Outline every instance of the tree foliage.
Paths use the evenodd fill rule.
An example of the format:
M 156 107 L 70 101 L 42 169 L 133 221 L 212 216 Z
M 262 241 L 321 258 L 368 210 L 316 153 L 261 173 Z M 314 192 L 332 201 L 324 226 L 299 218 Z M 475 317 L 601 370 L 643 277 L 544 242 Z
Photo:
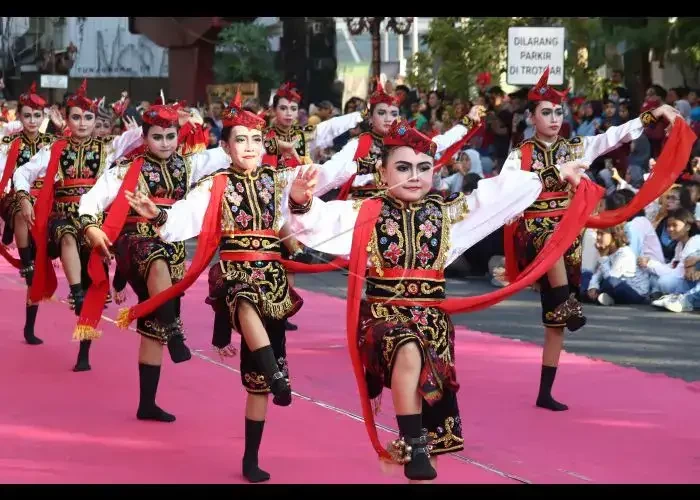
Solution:
M 270 46 L 266 27 L 252 23 L 234 23 L 220 31 L 214 67 L 216 82 L 221 83 L 246 82 L 258 82 L 261 95 L 265 95 L 270 89 L 279 85 L 281 76 L 275 67 L 275 56 Z
M 473 97 L 476 90 L 475 76 L 485 70 L 493 75 L 492 85 L 498 84 L 500 77 L 506 70 L 508 28 L 514 26 L 563 26 L 566 30 L 567 57 L 565 61 L 565 82 L 573 83 L 577 93 L 600 99 L 609 89 L 609 82 L 597 74 L 597 69 L 604 64 L 615 66 L 614 61 L 607 59 L 609 45 L 624 41 L 627 48 L 638 49 L 643 58 L 651 49 L 654 57 L 662 63 L 669 61 L 677 64 L 686 81 L 697 81 L 700 77 L 700 23 L 698 18 L 679 18 L 672 24 L 668 18 L 625 18 L 557 17 L 540 18 L 530 17 L 468 18 L 434 18 L 425 37 L 429 50 L 429 54 L 422 54 L 412 62 L 421 74 L 409 77 L 409 81 L 422 84 L 435 82 L 456 97 Z

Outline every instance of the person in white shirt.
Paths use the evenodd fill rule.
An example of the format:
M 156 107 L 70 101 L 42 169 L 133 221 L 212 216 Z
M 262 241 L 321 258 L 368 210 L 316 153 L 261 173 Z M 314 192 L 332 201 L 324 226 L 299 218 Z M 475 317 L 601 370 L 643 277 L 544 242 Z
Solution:
M 665 295 L 674 294 L 681 294 L 687 292 L 693 287 L 692 283 L 685 279 L 684 272 L 684 263 L 686 259 L 700 250 L 700 232 L 695 224 L 695 218 L 693 213 L 685 209 L 678 209 L 670 213 L 667 218 L 667 230 L 671 239 L 677 242 L 674 256 L 669 264 L 646 257 L 639 257 L 638 264 L 643 268 L 648 269 L 650 273 L 658 277 L 652 285 L 652 291 L 658 291 Z
M 630 247 L 636 257 L 645 256 L 660 262 L 664 262 L 664 256 L 660 241 L 654 227 L 645 214 L 645 210 L 641 210 L 625 223 L 625 230 Z M 635 194 L 632 190 L 625 189 L 619 190 L 606 198 L 606 210 L 614 210 L 623 207 L 630 203 Z
M 596 247 L 600 255 L 599 263 L 592 277 L 587 291 L 588 297 L 602 305 L 610 306 L 616 303 L 625 304 L 640 304 L 647 303 L 650 286 L 648 272 L 638 267 L 635 254 L 629 246 L 624 224 L 597 231 Z

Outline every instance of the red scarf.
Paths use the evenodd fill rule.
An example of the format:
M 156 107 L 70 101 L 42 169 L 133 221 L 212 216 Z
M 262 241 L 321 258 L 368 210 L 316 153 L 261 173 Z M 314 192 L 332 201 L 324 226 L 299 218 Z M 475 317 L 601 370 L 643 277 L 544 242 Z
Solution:
M 96 329 L 101 317 L 109 291 L 109 279 L 103 264 L 103 257 L 98 248 L 93 248 L 90 254 L 87 270 L 92 282 L 87 292 L 73 336 L 73 340 L 89 340 L 99 338 L 101 333 Z M 126 220 L 130 207 L 124 191 L 135 192 L 144 160 L 142 156 L 135 159 L 131 164 L 124 178 L 117 195 L 110 207 L 108 215 L 102 226 L 102 230 L 110 241 L 114 242 L 120 234 Z
M 520 276 L 506 287 L 478 296 L 446 299 L 436 306 L 450 314 L 476 311 L 492 306 L 531 285 L 547 272 L 566 251 L 580 233 L 580 220 L 588 217 L 604 194 L 604 189 L 584 178 L 578 188 L 569 208 L 552 235 L 536 258 Z M 381 209 L 382 203 L 381 199 L 370 199 L 362 204 L 355 226 L 349 269 L 347 317 L 347 340 L 361 403 L 366 428 L 372 444 L 381 459 L 390 459 L 390 455 L 379 441 L 364 376 L 364 370 L 357 342 L 360 306 L 368 260 L 367 247 Z
M 4 193 L 8 182 L 14 172 L 17 159 L 19 155 L 19 148 L 21 144 L 21 137 L 18 137 L 13 140 L 8 151 L 5 164 L 5 169 L 3 173 L 2 179 L 0 179 L 0 197 L 6 196 Z M 10 254 L 5 245 L 0 244 L 0 253 L 14 268 L 21 269 L 21 261 Z
M 627 205 L 616 210 L 606 211 L 599 215 L 589 215 L 575 222 L 582 230 L 586 227 L 599 229 L 611 227 L 623 223 L 659 197 L 673 184 L 685 167 L 689 158 L 694 143 L 697 137 L 687 124 L 681 119 L 677 119 L 653 170 L 652 174 L 639 191 Z M 509 281 L 517 279 L 519 273 L 515 245 L 515 232 L 518 222 L 505 226 L 504 237 L 504 246 L 506 262 L 506 274 Z M 529 143 L 522 147 L 521 169 L 530 170 L 532 162 L 532 144 Z
M 64 149 L 69 142 L 64 139 L 55 141 L 51 147 L 51 155 L 42 187 L 34 205 L 35 217 L 35 224 L 31 232 L 36 246 L 35 276 L 29 291 L 29 300 L 35 304 L 52 297 L 57 287 L 57 280 L 55 272 L 48 254 L 48 220 L 53 206 L 55 177 L 58 172 L 60 158 Z
M 623 223 L 658 198 L 673 184 L 683 171 L 688 163 L 693 145 L 698 138 L 689 125 L 683 119 L 677 118 L 674 123 L 670 136 L 664 145 L 650 176 L 644 183 L 640 189 L 628 204 L 618 209 L 604 212 L 600 214 L 589 217 L 585 227 L 603 229 Z
M 183 294 L 197 279 L 205 269 L 216 253 L 222 235 L 221 226 L 221 210 L 228 177 L 225 173 L 215 175 L 213 181 L 209 204 L 208 204 L 194 257 L 190 266 L 182 280 L 160 293 L 133 307 L 121 309 L 116 323 L 122 328 L 126 328 L 133 321 L 151 313 L 168 301 Z M 331 263 L 311 265 L 283 259 L 279 260 L 288 271 L 296 273 L 312 273 L 325 272 L 345 267 L 348 261 L 341 258 L 335 258 Z

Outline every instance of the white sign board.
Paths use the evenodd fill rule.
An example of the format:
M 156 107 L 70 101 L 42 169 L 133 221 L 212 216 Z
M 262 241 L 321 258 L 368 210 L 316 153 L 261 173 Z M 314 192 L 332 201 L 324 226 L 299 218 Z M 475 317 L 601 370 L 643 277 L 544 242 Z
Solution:
M 41 88 L 45 88 L 68 89 L 68 75 L 41 75 L 40 84 Z
M 507 84 L 512 85 L 535 85 L 546 68 L 551 67 L 548 81 L 549 85 L 564 85 L 564 67 L 565 29 L 558 27 L 511 27 L 508 31 L 508 61 Z

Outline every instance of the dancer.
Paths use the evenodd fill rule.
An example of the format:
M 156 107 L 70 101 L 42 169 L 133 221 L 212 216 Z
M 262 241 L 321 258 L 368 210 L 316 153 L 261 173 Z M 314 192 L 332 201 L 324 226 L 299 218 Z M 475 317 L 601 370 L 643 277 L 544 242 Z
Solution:
M 311 196 L 320 171 L 312 169 L 296 178 L 290 192 L 290 226 L 303 244 L 320 251 L 336 255 L 350 255 L 351 280 L 348 292 L 348 337 L 353 358 L 375 380 L 365 388 L 359 383 L 361 397 L 377 398 L 385 387 L 390 387 L 401 439 L 392 444 L 393 459 L 403 464 L 406 477 L 412 480 L 430 480 L 436 477 L 436 463 L 431 456 L 463 450 L 461 422 L 456 396 L 459 386 L 456 379 L 453 323 L 441 307 L 446 295 L 445 268 L 467 249 L 519 214 L 537 198 L 542 188 L 536 173 L 512 171 L 505 175 L 480 181 L 478 188 L 469 196 L 459 193 L 446 198 L 431 193 L 436 143 L 403 122 L 396 121 L 382 140 L 385 148 L 378 170 L 379 179 L 389 187 L 375 199 L 324 202 Z M 580 165 L 562 166 L 562 175 L 575 181 L 580 175 Z M 362 280 L 367 272 L 366 298 L 360 302 L 361 291 L 353 286 L 353 279 Z M 366 205 L 376 210 L 373 215 L 362 215 Z M 372 421 L 367 427 L 376 439 L 376 430 Z
M 507 227 L 505 233 L 506 263 L 509 279 L 514 280 L 520 271 L 531 263 L 555 230 L 571 201 L 571 190 L 566 180 L 562 178 L 560 166 L 573 161 L 589 166 L 596 158 L 624 143 L 634 140 L 642 134 L 645 126 L 655 123 L 659 117 L 665 117 L 671 124 L 677 112 L 669 106 L 662 106 L 620 126 L 608 128 L 605 133 L 588 137 L 568 139 L 557 136 L 563 121 L 563 109 L 561 103 L 567 93 L 558 91 L 548 85 L 549 68 L 547 68 L 536 85 L 528 93 L 528 105 L 536 130 L 534 137 L 525 141 L 512 151 L 504 163 L 500 175 L 509 175 L 513 171 L 532 171 L 540 178 L 543 188 L 542 194 L 525 212 L 523 218 Z M 581 304 L 577 299 L 581 267 L 581 239 L 577 238 L 569 250 L 539 282 L 542 317 L 545 333 L 540 383 L 536 406 L 554 411 L 567 411 L 568 406 L 554 399 L 551 393 L 563 344 L 564 327 L 573 332 L 587 324 Z
M 89 284 L 89 279 L 86 275 L 85 261 L 89 254 L 78 217 L 79 197 L 91 188 L 106 166 L 141 142 L 141 131 L 134 122 L 130 122 L 131 129 L 113 140 L 109 140 L 93 137 L 98 101 L 86 97 L 86 80 L 67 101 L 68 126 L 70 130 L 70 138 L 57 140 L 42 149 L 27 162 L 17 168 L 13 176 L 13 181 L 22 218 L 31 230 L 36 248 L 35 276 L 30 287 L 29 299 L 34 304 L 52 297 L 58 284 L 51 261 L 59 256 L 70 288 L 69 303 L 76 315 L 80 314 L 85 290 Z M 91 339 L 81 339 L 78 357 L 73 371 L 89 371 L 89 351 Z M 30 188 L 38 178 L 46 178 L 35 202 L 36 212 L 30 197 Z
M 0 196 L 4 196 L 0 202 L 0 212 L 5 224 L 1 245 L 11 245 L 13 233 L 20 259 L 20 276 L 25 280 L 27 287 L 31 286 L 34 274 L 34 249 L 28 227 L 21 216 L 21 199 L 17 194 L 12 183 L 12 176 L 17 168 L 29 161 L 41 148 L 50 144 L 54 139 L 53 135 L 41 133 L 39 129 L 45 118 L 46 99 L 36 93 L 36 85 L 34 81 L 27 92 L 19 95 L 19 120 L 21 127 L 14 134 L 3 136 L 0 148 Z M 44 342 L 35 335 L 35 324 L 39 306 L 28 300 L 28 291 L 25 312 L 24 338 L 28 345 L 39 345 Z M 43 181 L 39 178 L 31 187 L 28 201 L 33 204 Z
M 171 298 L 184 292 L 204 270 L 218 249 L 222 260 L 210 272 L 210 293 L 216 309 L 225 311 L 231 323 L 242 336 L 240 357 L 241 379 L 247 393 L 245 416 L 245 452 L 242 464 L 243 475 L 250 482 L 267 481 L 271 475 L 258 467 L 258 453 L 267 413 L 268 394 L 273 393 L 273 403 L 282 406 L 290 406 L 292 399 L 285 345 L 285 319 L 297 312 L 303 301 L 288 285 L 286 269 L 280 261 L 281 244 L 279 233 L 286 217 L 286 197 L 296 170 L 259 165 L 263 150 L 264 121 L 256 115 L 241 108 L 237 99 L 226 110 L 223 117 L 222 145 L 231 157 L 231 167 L 226 171 L 203 179 L 188 193 L 187 197 L 164 211 L 141 193 L 126 192 L 131 207 L 156 225 L 161 238 L 168 242 L 183 241 L 199 235 L 197 252 L 185 277 L 172 287 L 145 302 L 120 313 L 119 325 L 125 327 L 132 320 L 141 317 Z M 224 355 L 232 355 L 230 328 L 215 329 L 213 344 Z
M 332 146 L 335 138 L 356 126 L 364 120 L 360 112 L 355 112 L 326 120 L 315 126 L 309 125 L 302 127 L 297 124 L 299 108 L 302 98 L 291 82 L 287 82 L 280 87 L 273 98 L 274 125 L 265 130 L 264 137 L 265 154 L 262 159 L 263 164 L 279 167 L 295 167 L 301 164 L 311 164 L 311 152 L 316 149 L 324 149 Z M 284 226 L 280 234 L 284 245 L 282 254 L 284 258 L 300 256 L 302 249 L 294 238 Z M 287 321 L 285 327 L 291 331 L 297 330 L 297 325 Z M 294 287 L 294 274 L 289 272 L 288 277 L 290 286 Z M 219 319 L 217 323 L 223 324 L 223 320 Z
M 324 163 L 319 175 L 318 186 L 316 195 L 322 195 L 334 189 L 341 188 L 338 199 L 365 199 L 381 193 L 385 187 L 379 185 L 379 174 L 376 166 L 385 149 L 383 139 L 392 124 L 399 117 L 399 103 L 397 97 L 387 94 L 381 84 L 377 81 L 377 85 L 369 100 L 369 114 L 370 130 L 362 133 L 356 138 L 351 139 L 341 150 Z M 455 149 L 460 149 L 469 139 L 468 133 L 478 125 L 483 108 L 474 106 L 461 122 L 444 133 L 433 138 L 437 146 L 436 153 L 452 155 Z
M 101 176 L 91 190 L 82 196 L 79 208 L 79 216 L 88 243 L 93 250 L 88 266 L 92 283 L 89 288 L 76 330 L 79 337 L 93 337 L 109 287 L 108 277 L 99 264 L 101 256 L 109 259 L 113 245 L 120 275 L 127 281 L 141 302 L 177 283 L 184 274 L 186 251 L 183 242 L 166 243 L 159 238 L 153 223 L 131 211 L 124 194 L 127 190 L 144 192 L 158 207 L 168 207 L 184 197 L 193 183 L 221 168 L 227 168 L 230 159 L 220 147 L 205 151 L 207 138 L 200 126 L 199 141 L 202 148 L 189 148 L 190 151 L 201 149 L 199 154 L 178 154 L 178 128 L 189 120 L 189 113 L 181 111 L 179 105 L 172 106 L 154 105 L 143 116 L 144 152 L 120 161 Z M 180 295 L 166 303 L 153 313 L 138 320 L 137 331 L 141 336 L 138 359 L 139 364 L 140 396 L 137 419 L 165 422 L 175 422 L 175 416 L 157 407 L 155 400 L 162 366 L 163 346 L 167 345 L 172 361 L 177 364 L 191 359 L 191 353 L 186 345 L 180 313 Z M 98 296 L 101 300 L 90 301 L 92 296 Z

